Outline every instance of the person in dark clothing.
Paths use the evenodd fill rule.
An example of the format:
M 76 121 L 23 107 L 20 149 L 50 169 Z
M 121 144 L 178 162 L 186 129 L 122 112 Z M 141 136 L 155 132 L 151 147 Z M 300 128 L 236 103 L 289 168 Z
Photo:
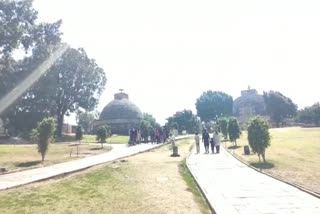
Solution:
M 214 153 L 215 145 L 214 138 L 211 138 L 210 141 L 211 149 L 213 155 Z
M 208 154 L 209 152 L 209 139 L 210 137 L 208 132 L 206 131 L 208 130 L 204 130 L 202 137 L 202 141 L 204 142 L 205 150 L 205 154 Z

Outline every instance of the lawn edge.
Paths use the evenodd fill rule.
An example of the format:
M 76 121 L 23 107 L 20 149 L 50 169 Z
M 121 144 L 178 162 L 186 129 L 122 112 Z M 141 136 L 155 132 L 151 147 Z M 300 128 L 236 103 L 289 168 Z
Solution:
M 193 174 L 188 165 L 188 161 L 187 161 L 193 152 L 194 150 L 194 145 L 193 147 L 185 159 L 185 163 L 184 165 L 189 172 L 194 181 L 202 196 L 205 200 L 212 214 L 216 214 L 216 213 L 206 194 L 203 190 L 199 184 L 199 183 L 197 179 Z
M 223 145 L 222 145 L 227 152 L 233 157 L 242 163 L 254 170 L 258 172 L 268 176 L 274 179 L 287 184 L 298 189 L 311 195 L 319 199 L 320 199 L 320 193 L 315 192 L 300 185 L 293 183 L 292 183 L 281 178 L 277 176 L 269 174 L 270 173 L 265 172 L 260 169 L 253 166 L 243 160 L 235 154 L 233 154 Z

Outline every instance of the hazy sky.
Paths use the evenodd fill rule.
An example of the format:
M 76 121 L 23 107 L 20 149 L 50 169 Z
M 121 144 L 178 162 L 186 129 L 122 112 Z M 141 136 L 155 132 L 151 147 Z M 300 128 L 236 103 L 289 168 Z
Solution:
M 265 1 L 253 0 L 192 0 L 164 0 L 158 1 L 144 0 L 34 0 L 34 6 L 39 12 L 40 20 L 51 22 L 62 18 L 63 40 L 75 48 L 84 47 L 90 57 L 96 59 L 98 64 L 105 69 L 108 80 L 105 91 L 100 100 L 99 111 L 113 99 L 113 94 L 123 87 L 131 99 L 144 112 L 152 113 L 160 123 L 179 110 L 190 109 L 195 112 L 195 100 L 206 90 L 221 90 L 237 98 L 241 90 L 246 89 L 249 85 L 260 93 L 266 90 L 277 90 L 290 97 L 301 108 L 319 101 L 320 41 L 320 1 L 272 0 Z

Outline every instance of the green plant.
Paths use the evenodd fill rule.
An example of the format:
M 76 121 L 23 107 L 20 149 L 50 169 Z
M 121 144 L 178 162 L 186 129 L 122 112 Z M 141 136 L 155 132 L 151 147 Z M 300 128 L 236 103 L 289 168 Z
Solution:
M 218 126 L 221 133 L 223 134 L 225 140 L 226 139 L 228 138 L 228 119 L 226 118 L 222 118 L 218 120 Z
M 109 126 L 104 126 L 100 128 L 99 128 L 97 132 L 97 136 L 96 137 L 97 141 L 101 143 L 101 147 L 103 148 L 103 144 L 105 143 L 107 138 L 111 136 L 111 130 Z
M 265 151 L 268 146 L 270 146 L 270 140 L 269 127 L 268 122 L 258 116 L 251 119 L 251 120 L 249 124 L 248 131 L 248 138 L 249 144 L 253 152 L 258 154 L 259 160 L 260 162 L 260 156 L 262 156 L 264 162 L 266 162 L 265 157 Z
M 37 142 L 38 147 L 38 151 L 41 155 L 42 159 L 43 162 L 45 157 L 45 156 L 48 150 L 49 144 L 54 141 L 54 135 L 56 128 L 56 120 L 53 118 L 44 118 L 39 124 L 37 128 L 32 131 L 32 140 Z
M 228 121 L 228 133 L 230 141 L 235 143 L 235 145 L 237 145 L 236 140 L 240 137 L 241 133 L 240 127 L 238 123 L 237 119 L 232 117 Z

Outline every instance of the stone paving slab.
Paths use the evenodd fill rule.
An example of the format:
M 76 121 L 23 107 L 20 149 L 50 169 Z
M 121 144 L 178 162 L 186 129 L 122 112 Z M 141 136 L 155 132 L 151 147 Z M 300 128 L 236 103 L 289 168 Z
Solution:
M 152 149 L 164 145 L 162 144 L 141 144 L 134 146 L 129 147 L 125 144 L 110 144 L 113 148 L 112 150 L 106 153 L 101 154 L 80 159 L 44 167 L 27 170 L 24 171 L 0 175 L 0 190 L 3 190 L 23 185 L 34 182 L 43 180 L 67 173 L 71 173 L 77 171 L 85 169 L 92 166 L 112 161 Z M 180 140 L 191 136 L 182 136 L 175 139 Z
M 295 214 L 320 214 L 320 199 L 317 198 L 294 187 L 265 175 L 254 170 L 237 160 L 222 147 L 220 154 L 195 154 L 194 150 L 187 160 L 187 165 L 193 175 L 206 196 L 211 205 L 217 214 L 284 214 L 288 213 Z M 204 151 L 203 144 L 200 152 Z

